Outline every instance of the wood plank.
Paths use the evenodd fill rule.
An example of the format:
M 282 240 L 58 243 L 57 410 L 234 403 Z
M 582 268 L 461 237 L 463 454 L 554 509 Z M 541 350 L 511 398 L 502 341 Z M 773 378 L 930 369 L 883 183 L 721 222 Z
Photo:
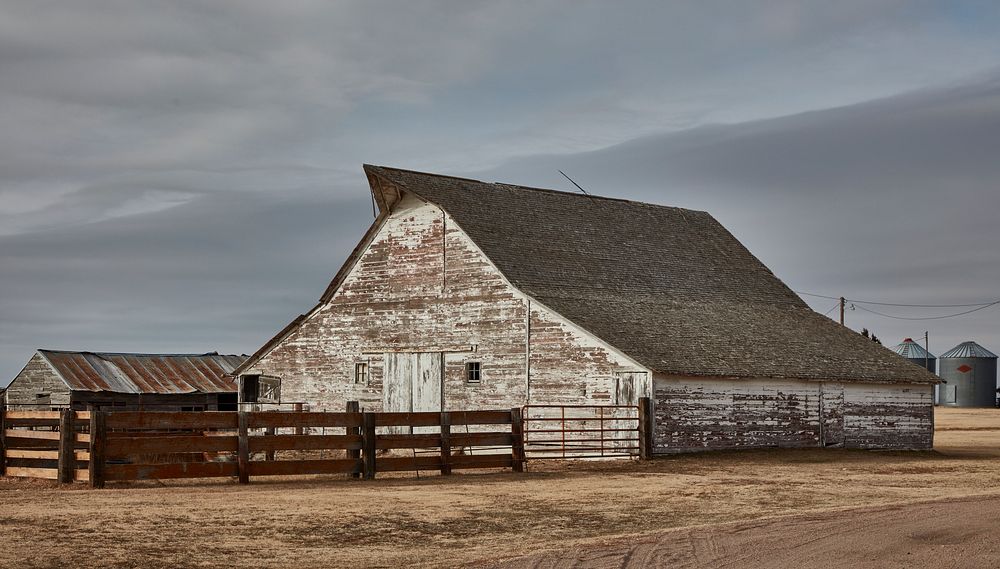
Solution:
M 38 468 L 11 466 L 7 466 L 6 471 L 6 476 L 17 477 L 39 478 L 57 480 L 59 472 L 57 468 Z
M 377 426 L 438 426 L 440 423 L 440 413 L 436 412 L 382 412 L 384 413 L 374 413 Z
M 74 480 L 78 482 L 89 482 L 89 469 L 77 469 L 74 474 Z
M 59 432 L 55 431 L 35 431 L 16 429 L 5 429 L 5 436 L 8 440 L 8 445 L 16 446 L 16 443 L 10 443 L 8 439 L 27 439 L 46 440 L 59 441 L 61 436 Z
M 512 467 L 514 472 L 523 472 L 526 460 L 524 440 L 524 428 L 522 410 L 518 407 L 511 408 L 511 447 Z
M 6 467 L 6 460 L 5 456 L 7 448 L 7 445 L 5 433 L 6 428 L 5 425 L 7 411 L 5 405 L 0 404 L 0 476 L 5 475 Z
M 141 437 L 129 438 L 117 437 L 108 439 L 105 452 L 107 456 L 124 456 L 144 454 L 192 453 L 230 451 L 235 453 L 238 449 L 238 436 L 210 436 L 188 435 L 183 436 Z
M 54 420 L 57 424 L 60 417 L 60 411 L 21 410 L 8 410 L 5 414 L 5 419 L 37 419 Z
M 90 441 L 89 448 L 91 459 L 88 464 L 89 472 L 88 480 L 91 488 L 103 488 L 105 483 L 105 449 L 107 442 L 107 430 L 106 419 L 107 415 L 102 411 L 96 410 L 91 413 L 89 424 Z
M 512 456 L 509 454 L 494 454 L 492 455 L 465 455 L 452 457 L 452 467 L 456 469 L 489 468 L 508 468 L 513 467 L 514 463 Z
M 190 463 L 155 464 L 131 464 L 127 465 L 107 464 L 104 468 L 104 480 L 138 480 L 192 478 L 225 477 L 236 477 L 238 473 L 238 467 L 236 462 L 192 462 Z
M 346 413 L 360 413 L 360 402 L 355 400 L 346 402 Z M 361 448 L 357 449 L 348 449 L 347 455 L 350 459 L 361 460 Z M 351 435 L 358 436 L 363 441 L 363 437 L 361 437 L 361 431 L 360 427 L 348 427 L 346 430 L 346 435 Z M 358 478 L 362 475 L 360 471 L 352 474 L 352 478 Z M 273 452 L 269 458 L 269 459 L 274 460 Z
M 238 413 L 238 449 L 237 466 L 238 480 L 240 484 L 249 484 L 249 452 L 249 417 L 247 411 L 242 411 Z
M 514 442 L 516 434 L 505 432 L 462 433 L 452 433 L 451 435 L 451 444 L 453 447 L 462 446 L 511 446 Z
M 482 411 L 450 411 L 451 417 L 452 425 L 476 425 L 499 424 L 511 424 L 511 414 L 510 410 L 484 410 Z
M 74 460 L 81 461 L 85 462 L 90 460 L 90 453 L 87 451 L 74 451 Z
M 106 424 L 108 429 L 196 429 L 200 430 L 211 429 L 238 429 L 238 414 L 234 412 L 174 412 L 154 411 L 122 412 L 106 412 Z
M 417 456 L 415 457 L 378 457 L 376 460 L 376 469 L 380 472 L 405 471 L 428 470 L 440 470 L 441 466 L 441 461 L 440 456 Z
M 46 427 L 57 428 L 59 425 L 59 420 L 27 418 L 15 419 L 6 418 L 5 421 L 6 428 L 15 427 Z
M 271 435 L 249 437 L 249 448 L 251 452 L 268 452 L 282 450 L 361 450 L 363 441 L 361 435 Z
M 62 483 L 73 483 L 75 466 L 74 447 L 74 418 L 73 411 L 66 409 L 60 413 L 60 440 L 58 458 L 58 468 L 60 472 L 59 481 Z
M 363 426 L 362 430 L 363 444 L 362 454 L 363 464 L 363 478 L 366 480 L 374 479 L 376 474 L 376 422 L 374 413 L 363 413 Z
M 350 474 L 361 473 L 363 469 L 363 462 L 359 459 L 333 459 L 329 460 L 293 460 L 263 461 L 249 462 L 249 472 L 251 476 L 274 475 L 301 475 L 324 474 Z
M 5 454 L 7 459 L 35 459 L 58 460 L 59 456 L 59 450 L 34 450 L 8 449 Z
M 90 416 L 90 411 L 75 411 L 75 419 L 82 422 L 85 421 L 89 422 Z
M 89 443 L 91 439 L 90 434 L 86 433 L 76 433 L 74 437 L 75 442 L 80 443 Z
M 449 412 L 441 412 L 440 442 L 441 475 L 446 476 L 452 473 L 450 464 L 451 448 L 451 438 L 450 433 L 451 417 Z
M 312 427 L 360 427 L 362 423 L 362 417 L 360 413 L 316 412 L 250 412 L 249 428 Z
M 376 449 L 382 450 L 391 449 L 437 448 L 441 446 L 441 434 L 412 434 L 390 435 L 379 435 L 375 441 Z

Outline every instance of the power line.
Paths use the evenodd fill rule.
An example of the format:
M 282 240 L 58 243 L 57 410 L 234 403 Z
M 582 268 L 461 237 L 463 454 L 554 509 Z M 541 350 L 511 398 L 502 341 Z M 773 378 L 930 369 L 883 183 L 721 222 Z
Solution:
M 589 196 L 590 194 L 566 174 L 561 170 L 556 170 L 562 175 L 581 191 L 584 194 Z
M 828 316 L 833 310 L 837 309 L 840 305 L 839 300 L 837 304 L 836 304 L 823 314 L 824 316 Z
M 969 314 L 975 312 L 1000 304 L 1000 301 L 995 301 L 969 310 L 953 314 L 928 317 L 906 317 L 887 314 L 866 308 L 860 305 L 854 305 L 858 308 L 864 311 L 881 316 L 894 319 L 903 320 L 908 320 L 912 321 L 917 320 L 934 320 L 950 318 Z
M 1000 303 L 1000 300 L 977 303 L 963 304 L 914 304 L 892 303 L 860 300 L 846 297 L 846 301 L 858 304 L 885 306 L 921 308 L 955 308 L 978 307 L 988 307 Z M 795 291 L 797 294 L 839 301 L 839 297 L 823 295 L 801 291 Z

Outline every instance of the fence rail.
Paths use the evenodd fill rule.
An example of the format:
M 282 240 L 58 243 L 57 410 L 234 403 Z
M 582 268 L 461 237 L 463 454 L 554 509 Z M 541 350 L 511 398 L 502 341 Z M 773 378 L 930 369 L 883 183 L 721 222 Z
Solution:
M 62 482 L 86 481 L 89 477 L 88 463 L 90 458 L 88 429 L 90 417 L 89 412 L 64 409 L 56 411 L 48 410 L 0 410 L 0 474 L 11 476 L 32 477 L 56 480 Z
M 524 448 L 529 459 L 564 459 L 630 457 L 650 458 L 652 442 L 652 407 L 650 398 L 640 398 L 638 405 L 527 405 L 523 407 Z

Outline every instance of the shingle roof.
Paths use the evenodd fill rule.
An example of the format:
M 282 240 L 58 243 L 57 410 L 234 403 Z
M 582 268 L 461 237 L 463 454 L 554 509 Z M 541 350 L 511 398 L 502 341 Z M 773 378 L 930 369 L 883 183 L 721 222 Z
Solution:
M 967 341 L 961 343 L 945 353 L 941 354 L 940 358 L 997 358 L 997 355 L 988 350 L 974 341 Z
M 920 345 L 910 338 L 906 338 L 903 342 L 892 348 L 894 352 L 908 359 L 922 359 L 926 358 L 931 360 L 936 359 L 934 355 L 926 351 L 925 348 Z
M 385 205 L 384 183 L 442 207 L 517 288 L 651 369 L 668 374 L 703 376 L 756 377 L 937 383 L 936 376 L 812 310 L 708 213 L 666 206 L 451 177 L 365 165 L 378 200 Z
M 46 350 L 38 350 L 68 386 L 74 391 L 106 391 L 120 393 L 156 393 L 160 394 L 235 392 L 237 388 L 234 379 L 228 375 L 245 360 L 247 356 L 221 355 L 215 352 L 203 354 L 141 354 L 81 352 Z

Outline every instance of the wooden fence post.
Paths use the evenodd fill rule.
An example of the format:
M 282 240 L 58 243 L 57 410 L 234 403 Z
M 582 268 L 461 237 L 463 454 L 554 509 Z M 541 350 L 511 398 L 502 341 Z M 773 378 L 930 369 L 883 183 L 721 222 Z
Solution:
M 265 461 L 274 461 L 276 456 L 275 450 L 269 450 L 265 452 Z M 273 436 L 277 433 L 274 427 L 266 427 L 265 430 L 265 436 Z
M 376 470 L 376 414 L 368 412 L 363 413 L 363 479 L 370 480 L 375 478 Z
M 512 468 L 513 472 L 524 472 L 526 456 L 525 452 L 523 422 L 522 417 L 522 409 L 514 406 L 511 410 L 512 455 Z
M 450 431 L 451 424 L 450 413 L 442 410 L 440 420 L 440 434 L 441 442 L 440 446 L 441 468 L 441 475 L 448 475 L 452 474 L 451 461 L 450 462 L 451 454 Z
M 105 412 L 101 411 L 99 407 L 94 406 L 91 411 L 89 434 L 90 438 L 90 444 L 89 481 L 92 488 L 103 488 L 105 483 L 104 478 L 104 472 L 106 437 L 106 419 Z
M 303 403 L 295 403 L 293 406 L 293 410 L 296 412 L 303 412 Z M 295 435 L 303 435 L 304 431 L 302 427 L 295 427 Z
M 346 401 L 346 413 L 360 413 L 360 406 L 359 401 Z M 361 449 L 349 449 L 347 452 L 347 457 L 351 459 L 357 460 L 361 459 Z M 346 435 L 361 435 L 361 427 L 348 427 L 346 430 Z M 362 473 L 355 472 L 351 474 L 351 478 L 360 478 Z
M 6 474 L 6 455 L 5 418 L 6 406 L 0 403 L 0 477 Z
M 638 412 L 638 436 L 639 456 L 641 460 L 647 460 L 651 458 L 653 453 L 653 419 L 654 419 L 652 399 L 648 397 L 643 397 L 639 399 Z
M 249 428 L 248 430 L 249 421 L 248 412 L 244 411 L 238 411 L 238 480 L 240 484 L 249 484 Z
M 61 483 L 73 483 L 76 465 L 75 456 L 75 442 L 74 419 L 75 412 L 71 409 L 62 409 L 60 413 L 60 418 L 59 431 L 60 435 L 58 453 L 58 481 Z

